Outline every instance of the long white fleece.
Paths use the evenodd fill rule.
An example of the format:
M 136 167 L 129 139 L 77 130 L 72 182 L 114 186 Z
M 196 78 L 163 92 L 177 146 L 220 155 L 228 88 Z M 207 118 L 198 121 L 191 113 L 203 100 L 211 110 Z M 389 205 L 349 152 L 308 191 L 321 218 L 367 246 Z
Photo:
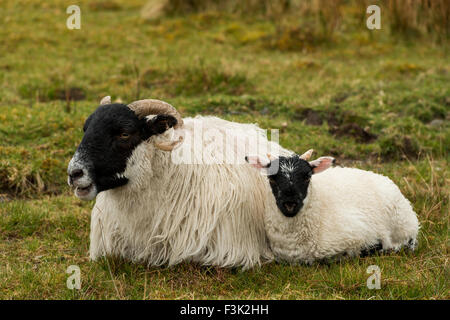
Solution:
M 115 255 L 137 262 L 141 262 L 151 265 L 174 264 L 184 261 L 195 261 L 202 264 L 222 266 L 241 266 L 248 268 L 273 258 L 266 236 L 263 216 L 267 209 L 275 210 L 268 181 L 245 162 L 244 158 L 255 145 L 259 146 L 258 154 L 265 156 L 267 152 L 278 153 L 273 148 L 279 148 L 279 154 L 287 155 L 292 153 L 267 140 L 265 131 L 254 125 L 234 123 L 213 117 L 184 118 L 184 125 L 174 134 L 185 134 L 185 140 L 181 147 L 171 152 L 155 149 L 154 141 L 165 137 L 154 137 L 137 147 L 129 160 L 124 175 L 130 180 L 126 186 L 99 193 L 92 211 L 90 257 L 94 260 L 104 255 Z M 187 164 L 179 161 L 185 156 L 198 164 Z M 213 133 L 224 133 L 228 139 L 215 139 Z M 206 156 L 209 160 L 217 160 L 218 164 L 201 164 Z M 237 160 L 238 164 L 221 163 L 225 155 L 230 161 Z M 194 146 L 205 143 L 202 153 Z M 257 142 L 252 144 L 247 138 L 257 136 Z M 203 137 L 198 135 L 202 126 Z

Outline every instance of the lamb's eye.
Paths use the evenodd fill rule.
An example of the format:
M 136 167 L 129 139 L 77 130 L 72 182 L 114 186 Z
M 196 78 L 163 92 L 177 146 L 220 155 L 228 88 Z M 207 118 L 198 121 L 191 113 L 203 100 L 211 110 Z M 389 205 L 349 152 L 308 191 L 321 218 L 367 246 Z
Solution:
M 120 138 L 121 139 L 126 140 L 131 136 L 129 134 L 124 132 L 125 133 L 121 133 Z

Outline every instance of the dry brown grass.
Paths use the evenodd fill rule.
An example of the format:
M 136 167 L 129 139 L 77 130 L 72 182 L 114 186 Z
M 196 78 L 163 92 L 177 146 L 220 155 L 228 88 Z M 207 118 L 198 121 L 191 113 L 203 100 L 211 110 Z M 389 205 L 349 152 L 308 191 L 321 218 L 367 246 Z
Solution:
M 392 31 L 408 35 L 415 34 L 429 34 L 436 35 L 440 41 L 450 36 L 450 1 L 446 0 L 386 0 L 382 2 L 388 14 L 388 22 Z
M 448 39 L 450 35 L 450 1 L 446 0 L 378 0 L 374 1 L 362 0 L 352 0 L 348 1 L 336 0 L 284 0 L 280 1 L 262 0 L 243 0 L 239 1 L 233 0 L 228 1 L 212 0 L 150 0 L 142 11 L 143 18 L 156 18 L 166 14 L 180 14 L 209 11 L 215 11 L 240 14 L 244 17 L 250 15 L 261 15 L 274 21 L 279 21 L 281 26 L 287 15 L 301 20 L 313 18 L 319 33 L 326 39 L 332 39 L 333 34 L 339 29 L 340 24 L 343 19 L 342 8 L 346 7 L 348 12 L 353 12 L 363 19 L 366 15 L 366 7 L 371 4 L 376 4 L 381 7 L 382 23 L 387 24 L 392 32 L 409 36 L 430 35 L 436 40 L 441 41 Z

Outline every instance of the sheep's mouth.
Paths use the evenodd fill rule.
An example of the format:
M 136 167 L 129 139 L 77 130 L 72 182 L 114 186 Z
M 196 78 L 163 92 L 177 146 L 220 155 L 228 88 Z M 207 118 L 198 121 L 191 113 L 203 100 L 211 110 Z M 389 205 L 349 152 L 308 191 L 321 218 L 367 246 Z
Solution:
M 96 186 L 92 183 L 90 183 L 90 184 L 84 187 L 79 186 L 75 186 L 74 188 L 74 192 L 77 197 L 82 200 L 90 200 L 94 199 L 98 192 Z
M 85 187 L 75 187 L 75 192 L 77 196 L 82 197 L 87 195 L 92 189 L 93 185 L 92 183 Z

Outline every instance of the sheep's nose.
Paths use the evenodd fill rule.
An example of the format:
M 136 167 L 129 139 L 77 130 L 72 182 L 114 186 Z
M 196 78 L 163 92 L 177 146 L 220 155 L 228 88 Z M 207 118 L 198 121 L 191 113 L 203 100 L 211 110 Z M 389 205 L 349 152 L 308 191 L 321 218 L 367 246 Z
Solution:
M 83 170 L 81 169 L 75 169 L 71 171 L 70 170 L 69 175 L 70 181 L 73 182 L 77 180 L 83 176 L 84 174 Z
M 289 212 L 291 212 L 295 209 L 296 205 L 296 203 L 294 202 L 284 202 L 283 205 L 285 209 Z

